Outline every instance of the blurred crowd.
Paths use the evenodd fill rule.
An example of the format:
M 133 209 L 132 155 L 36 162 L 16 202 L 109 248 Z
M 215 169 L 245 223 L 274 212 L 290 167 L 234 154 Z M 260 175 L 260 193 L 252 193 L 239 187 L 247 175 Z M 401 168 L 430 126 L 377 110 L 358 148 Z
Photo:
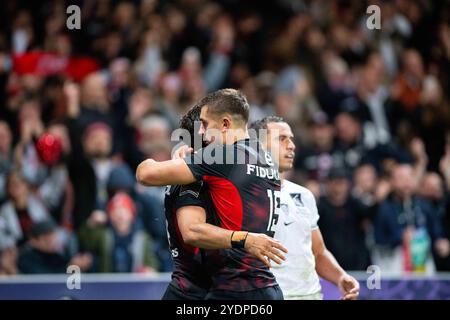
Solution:
M 207 92 L 226 87 L 238 88 L 246 95 L 251 106 L 250 121 L 274 114 L 281 116 L 292 126 L 296 139 L 296 163 L 288 178 L 309 188 L 316 196 L 320 217 L 319 224 L 328 247 L 343 267 L 350 270 L 364 270 L 371 264 L 379 265 L 385 273 L 450 271 L 450 78 L 450 5 L 449 1 L 401 0 L 366 1 L 352 0 L 275 0 L 271 1 L 205 0 L 139 0 L 29 1 L 9 0 L 0 7 L 0 274 L 33 273 L 64 273 L 68 265 L 76 263 L 85 272 L 164 272 L 172 269 L 163 208 L 164 188 L 146 188 L 136 184 L 134 171 L 139 162 L 148 157 L 158 160 L 170 159 L 173 146 L 170 137 L 182 114 Z M 81 29 L 68 30 L 66 7 L 75 3 L 81 7 Z M 366 7 L 373 3 L 381 8 L 381 29 L 367 29 Z

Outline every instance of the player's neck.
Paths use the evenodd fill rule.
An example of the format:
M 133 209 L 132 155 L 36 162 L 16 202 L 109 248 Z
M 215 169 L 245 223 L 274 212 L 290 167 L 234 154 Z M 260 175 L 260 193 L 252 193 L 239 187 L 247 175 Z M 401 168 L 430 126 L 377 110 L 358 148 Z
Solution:
M 225 144 L 233 144 L 236 142 L 240 140 L 248 139 L 249 137 L 248 130 L 246 129 L 234 129 L 236 130 L 231 130 L 227 131 L 224 138 L 225 138 Z
M 280 172 L 280 181 L 282 184 L 285 179 L 286 172 L 284 171 L 282 172 Z

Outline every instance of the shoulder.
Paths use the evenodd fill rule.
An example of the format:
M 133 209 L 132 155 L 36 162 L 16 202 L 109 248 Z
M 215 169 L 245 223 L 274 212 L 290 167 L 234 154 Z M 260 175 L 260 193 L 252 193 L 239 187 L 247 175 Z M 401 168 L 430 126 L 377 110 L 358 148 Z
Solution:
M 290 193 L 297 193 L 301 194 L 303 199 L 310 201 L 314 201 L 315 203 L 315 199 L 313 193 L 308 189 L 302 186 L 292 182 L 288 180 L 284 180 L 283 183 L 282 191 Z
M 234 144 L 230 145 L 224 144 L 212 143 L 200 149 L 193 153 L 194 155 L 199 156 L 205 157 L 206 156 L 220 156 L 224 153 L 227 152 L 231 152 L 235 150 L 239 150 L 241 149 L 238 145 Z
M 184 196 L 182 195 L 190 194 L 196 197 L 199 197 L 199 195 L 202 189 L 203 185 L 203 181 L 196 181 L 196 182 L 186 185 L 182 185 L 179 190 L 179 196 Z
M 317 204 L 314 196 L 311 191 L 304 187 L 287 180 L 283 180 L 283 185 L 282 192 L 288 193 L 293 200 L 300 206 L 303 206 L 309 209 L 313 213 L 317 213 Z

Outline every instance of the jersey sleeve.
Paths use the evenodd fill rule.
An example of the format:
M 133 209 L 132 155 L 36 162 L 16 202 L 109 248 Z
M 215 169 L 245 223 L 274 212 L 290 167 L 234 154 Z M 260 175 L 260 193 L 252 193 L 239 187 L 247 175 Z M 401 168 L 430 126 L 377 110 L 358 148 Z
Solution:
M 311 230 L 317 229 L 318 227 L 318 221 L 320 217 L 318 211 L 316 201 L 314 195 L 308 190 L 307 194 L 306 192 L 305 202 L 307 202 L 307 206 L 309 210 L 311 213 L 310 218 L 310 222 Z
M 184 158 L 184 160 L 197 181 L 203 181 L 205 176 L 209 176 L 225 178 L 228 177 L 232 168 L 233 160 L 228 157 L 232 156 L 233 147 L 221 145 L 210 145 Z
M 205 204 L 202 200 L 200 194 L 203 188 L 203 181 L 198 181 L 188 185 L 181 186 L 179 193 L 174 200 L 173 207 L 175 211 L 182 207 L 189 206 L 197 206 L 202 207 L 206 210 Z

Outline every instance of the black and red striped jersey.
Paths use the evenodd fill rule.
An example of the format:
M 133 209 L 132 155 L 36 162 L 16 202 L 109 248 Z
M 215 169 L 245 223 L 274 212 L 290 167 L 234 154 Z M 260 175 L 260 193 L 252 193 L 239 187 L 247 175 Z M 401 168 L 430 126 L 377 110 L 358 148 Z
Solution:
M 207 222 L 213 224 L 217 224 L 216 217 L 213 212 L 212 202 L 209 197 L 209 193 L 205 189 L 203 182 L 199 181 L 188 185 L 183 186 L 177 185 L 167 187 L 165 197 L 165 211 L 169 244 L 174 264 L 174 269 L 171 284 L 183 292 L 186 297 L 192 297 L 192 299 L 203 299 L 209 291 L 211 284 L 211 280 L 205 262 L 203 253 L 200 249 L 184 243 L 182 236 L 178 227 L 177 218 L 177 210 L 182 207 L 187 206 L 199 206 L 205 209 L 207 216 Z
M 210 145 L 184 159 L 197 180 L 206 182 L 220 227 L 231 230 L 237 231 L 241 230 L 258 233 L 264 233 L 273 236 L 278 217 L 278 210 L 280 206 L 280 183 L 278 170 L 269 154 L 263 150 L 258 141 L 253 139 L 243 139 L 231 145 Z M 276 284 L 275 278 L 268 268 L 259 260 L 250 255 L 243 249 L 225 249 L 227 250 L 208 251 L 207 256 L 208 270 L 211 275 L 212 285 L 211 290 L 246 291 L 272 286 Z

